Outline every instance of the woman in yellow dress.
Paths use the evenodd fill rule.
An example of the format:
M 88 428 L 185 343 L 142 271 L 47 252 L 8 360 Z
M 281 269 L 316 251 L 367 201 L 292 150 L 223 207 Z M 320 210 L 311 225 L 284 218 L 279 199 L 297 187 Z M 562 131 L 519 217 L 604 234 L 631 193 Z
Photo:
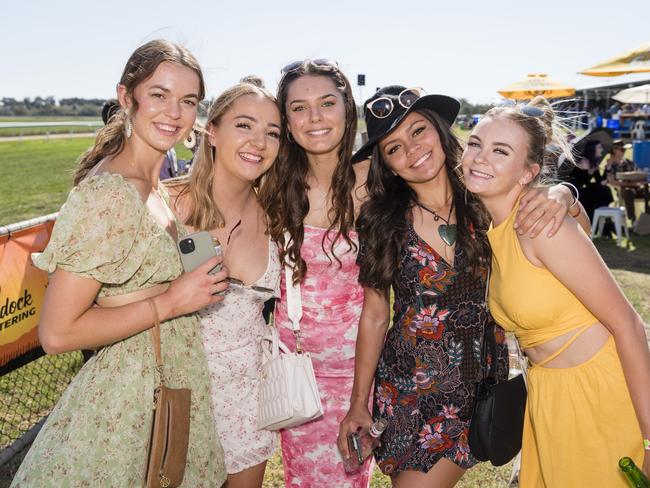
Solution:
M 514 232 L 512 225 L 521 193 L 529 185 L 542 181 L 556 169 L 559 153 L 570 154 L 551 107 L 545 99 L 538 96 L 527 105 L 494 108 L 487 113 L 471 134 L 461 163 L 467 188 L 483 201 L 492 219 L 488 236 L 493 253 L 489 297 L 490 310 L 497 322 L 506 329 L 514 332 L 531 365 L 528 378 L 528 397 L 523 438 L 520 487 L 529 487 L 626 486 L 624 477 L 618 472 L 617 460 L 628 455 L 649 475 L 650 471 L 650 355 L 643 321 L 625 297 L 587 235 L 573 219 L 568 218 L 553 237 L 541 235 L 535 239 Z

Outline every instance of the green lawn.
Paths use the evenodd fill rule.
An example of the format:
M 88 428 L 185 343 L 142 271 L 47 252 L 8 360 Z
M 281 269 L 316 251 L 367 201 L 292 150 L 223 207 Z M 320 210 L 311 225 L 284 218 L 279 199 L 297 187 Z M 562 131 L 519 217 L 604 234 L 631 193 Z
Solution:
M 89 138 L 69 138 L 32 141 L 0 142 L 0 170 L 3 176 L 0 180 L 0 225 L 7 224 L 57 211 L 65 199 L 71 184 L 72 174 L 78 157 L 93 141 Z M 627 248 L 616 247 L 613 240 L 597 240 L 596 245 L 629 299 L 641 314 L 646 323 L 650 323 L 650 244 L 650 236 L 633 236 Z M 509 476 L 510 466 L 499 468 L 483 463 L 469 471 L 458 486 L 467 487 L 495 488 L 503 485 Z M 266 488 L 283 486 L 281 457 L 278 452 L 269 463 L 264 484 Z M 10 475 L 23 456 L 19 456 L 11 465 L 3 467 L 4 474 L 0 476 L 0 488 L 8 486 Z M 390 486 L 390 481 L 377 470 L 372 481 L 373 488 Z M 180 158 L 187 158 L 189 153 L 181 146 L 176 148 Z
M 92 142 L 91 138 L 69 138 L 59 139 L 6 142 L 0 142 L 0 170 L 2 174 L 0 181 L 0 226 L 58 211 L 64 201 L 71 186 L 73 171 L 76 165 L 76 160 Z
M 64 202 L 71 187 L 73 173 L 79 156 L 92 144 L 93 138 L 72 138 L 13 141 L 0 141 L 0 171 L 2 175 L 0 179 L 0 226 L 58 211 Z M 179 158 L 188 159 L 190 152 L 180 144 L 176 149 Z
M 9 128 L 0 127 L 0 137 L 18 137 L 38 135 L 67 134 L 77 133 L 81 134 L 88 133 L 92 133 L 99 127 L 81 125 L 75 126 L 49 126 Z

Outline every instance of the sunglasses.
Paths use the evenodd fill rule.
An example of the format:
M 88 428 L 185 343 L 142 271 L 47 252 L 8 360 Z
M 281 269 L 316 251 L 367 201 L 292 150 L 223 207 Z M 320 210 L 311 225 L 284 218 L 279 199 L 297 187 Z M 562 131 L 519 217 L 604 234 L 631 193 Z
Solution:
M 275 290 L 265 287 L 254 285 L 246 285 L 242 280 L 232 277 L 228 277 L 227 280 L 230 285 L 234 285 L 235 287 L 244 288 L 250 289 L 257 292 L 274 294 Z
M 328 67 L 339 70 L 338 62 L 331 60 L 322 58 L 320 59 L 297 60 L 290 63 L 284 66 L 281 70 L 281 75 L 284 76 L 289 73 L 298 69 L 303 66 L 306 61 L 308 61 L 312 64 L 321 67 Z
M 507 100 L 502 103 L 499 106 L 518 109 L 519 112 L 525 115 L 533 117 L 540 117 L 544 115 L 544 111 L 537 107 L 522 104 L 518 104 L 512 100 Z
M 388 117 L 394 110 L 395 106 L 393 100 L 387 96 L 382 96 L 366 104 L 366 107 L 371 114 L 376 118 L 382 119 Z M 400 92 L 397 98 L 398 103 L 405 109 L 409 109 L 415 101 L 425 94 L 424 89 L 418 87 L 414 88 L 408 88 Z

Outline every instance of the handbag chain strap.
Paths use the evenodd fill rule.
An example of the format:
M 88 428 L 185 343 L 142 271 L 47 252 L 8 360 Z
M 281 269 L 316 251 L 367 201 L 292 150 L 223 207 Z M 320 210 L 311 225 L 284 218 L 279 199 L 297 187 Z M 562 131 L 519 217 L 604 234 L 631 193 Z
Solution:
M 302 317 L 302 304 L 300 283 L 294 283 L 293 276 L 293 271 L 294 263 L 287 254 L 285 257 L 285 261 L 284 265 L 286 288 L 288 317 L 289 317 L 295 339 L 295 351 L 299 354 L 303 353 L 301 342 L 301 334 L 300 321 Z M 285 249 L 291 239 L 288 231 L 285 231 Z

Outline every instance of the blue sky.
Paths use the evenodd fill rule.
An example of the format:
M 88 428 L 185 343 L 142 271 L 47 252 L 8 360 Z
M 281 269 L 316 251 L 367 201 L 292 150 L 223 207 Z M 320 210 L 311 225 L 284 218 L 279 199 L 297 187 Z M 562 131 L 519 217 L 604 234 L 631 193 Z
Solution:
M 354 85 L 355 97 L 367 98 L 376 87 L 394 83 L 424 87 L 430 93 L 443 93 L 477 102 L 489 102 L 498 97 L 496 90 L 533 72 L 545 72 L 555 79 L 579 87 L 600 85 L 608 80 L 578 75 L 577 71 L 650 40 L 650 0 L 600 3 L 579 1 L 439 1 L 332 0 L 320 1 L 199 0 L 187 1 L 113 0 L 105 3 L 92 0 L 3 0 L 0 36 L 0 95 L 18 98 L 38 96 L 102 98 L 113 96 L 115 84 L 130 53 L 143 42 L 160 37 L 183 43 L 194 52 L 204 69 L 210 97 L 249 74 L 258 74 L 274 90 L 282 66 L 295 59 L 324 57 L 337 60 Z M 367 86 L 360 92 L 356 85 L 356 74 L 366 73 Z M 617 82 L 640 77 L 630 76 L 611 80 Z

